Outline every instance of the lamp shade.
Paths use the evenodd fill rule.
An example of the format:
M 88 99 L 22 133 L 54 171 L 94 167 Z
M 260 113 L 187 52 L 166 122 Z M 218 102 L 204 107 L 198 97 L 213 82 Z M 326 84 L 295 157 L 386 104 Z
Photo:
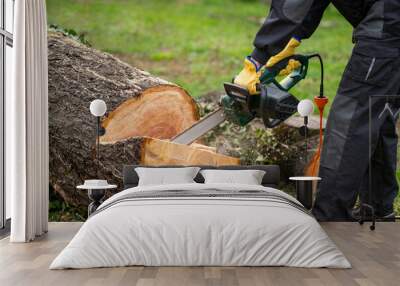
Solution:
M 303 117 L 304 117 L 308 116 L 312 114 L 314 109 L 314 106 L 312 101 L 308 99 L 306 99 L 300 101 L 297 107 L 298 113 Z
M 96 99 L 92 101 L 90 105 L 90 111 L 92 115 L 99 117 L 104 115 L 107 109 L 106 103 L 102 100 L 98 99 Z

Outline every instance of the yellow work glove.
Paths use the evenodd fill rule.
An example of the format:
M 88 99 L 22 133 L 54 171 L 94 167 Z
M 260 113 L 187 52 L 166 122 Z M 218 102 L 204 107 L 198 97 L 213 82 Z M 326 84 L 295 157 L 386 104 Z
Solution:
M 268 68 L 273 66 L 286 58 L 291 56 L 295 54 L 295 49 L 300 45 L 300 41 L 294 38 L 292 38 L 283 50 L 274 56 L 270 58 L 265 66 Z M 279 75 L 283 76 L 286 75 L 290 74 L 290 73 L 301 65 L 299 61 L 291 59 L 290 59 L 287 66 L 282 70 L 280 71 Z
M 256 64 L 253 62 L 248 58 L 246 58 L 244 62 L 244 67 L 240 73 L 235 77 L 234 82 L 236 84 L 246 88 L 249 92 L 251 94 L 256 94 L 257 92 L 256 87 L 259 82 L 260 82 L 259 78 L 261 74 L 261 72 L 257 70 Z

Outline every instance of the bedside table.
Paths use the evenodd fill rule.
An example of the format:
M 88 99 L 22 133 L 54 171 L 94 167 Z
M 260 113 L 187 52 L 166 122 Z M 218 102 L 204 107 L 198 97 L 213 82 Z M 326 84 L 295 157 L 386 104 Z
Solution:
M 303 204 L 306 209 L 311 210 L 313 205 L 313 182 L 315 181 L 319 181 L 322 179 L 319 177 L 314 177 L 300 176 L 298 177 L 290 177 L 289 179 L 296 182 L 296 190 L 297 200 L 301 203 Z
M 87 190 L 88 194 L 88 196 L 91 202 L 88 207 L 88 217 L 100 206 L 105 195 L 105 191 L 108 189 L 112 189 L 117 188 L 117 185 L 108 184 L 107 181 L 103 180 L 86 180 L 84 184 L 82 185 L 77 186 L 78 189 L 83 189 Z

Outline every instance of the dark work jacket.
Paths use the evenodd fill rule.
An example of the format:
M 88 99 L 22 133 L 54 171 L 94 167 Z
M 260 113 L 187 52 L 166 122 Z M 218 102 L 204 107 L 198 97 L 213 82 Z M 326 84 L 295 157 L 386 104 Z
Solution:
M 272 56 L 276 54 L 283 49 L 292 36 L 302 39 L 309 38 L 317 28 L 327 7 L 332 3 L 338 10 L 354 28 L 353 37 L 353 41 L 356 42 L 360 40 L 373 42 L 383 46 L 396 47 L 400 47 L 400 0 L 272 0 L 271 8 L 268 16 L 258 32 L 254 41 L 255 48 L 251 56 L 263 64 Z

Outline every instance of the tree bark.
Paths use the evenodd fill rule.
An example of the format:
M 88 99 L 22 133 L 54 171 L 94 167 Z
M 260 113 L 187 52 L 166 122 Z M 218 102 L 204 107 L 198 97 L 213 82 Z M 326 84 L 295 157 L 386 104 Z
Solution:
M 74 205 L 87 205 L 87 192 L 77 191 L 76 186 L 83 183 L 85 179 L 101 178 L 117 184 L 120 192 L 122 185 L 122 168 L 124 164 L 151 164 L 155 165 L 176 164 L 184 165 L 197 164 L 219 165 L 224 164 L 239 164 L 238 159 L 217 154 L 207 147 L 198 145 L 188 146 L 175 144 L 164 140 L 171 138 L 193 124 L 200 118 L 196 104 L 186 91 L 178 86 L 156 77 L 146 72 L 130 66 L 109 54 L 98 51 L 80 43 L 59 33 L 50 32 L 48 36 L 49 68 L 49 130 L 50 156 L 50 185 L 67 202 Z M 100 141 L 100 161 L 96 160 L 96 119 L 89 111 L 90 102 L 95 99 L 101 99 L 106 102 L 108 111 L 102 122 L 105 132 Z

